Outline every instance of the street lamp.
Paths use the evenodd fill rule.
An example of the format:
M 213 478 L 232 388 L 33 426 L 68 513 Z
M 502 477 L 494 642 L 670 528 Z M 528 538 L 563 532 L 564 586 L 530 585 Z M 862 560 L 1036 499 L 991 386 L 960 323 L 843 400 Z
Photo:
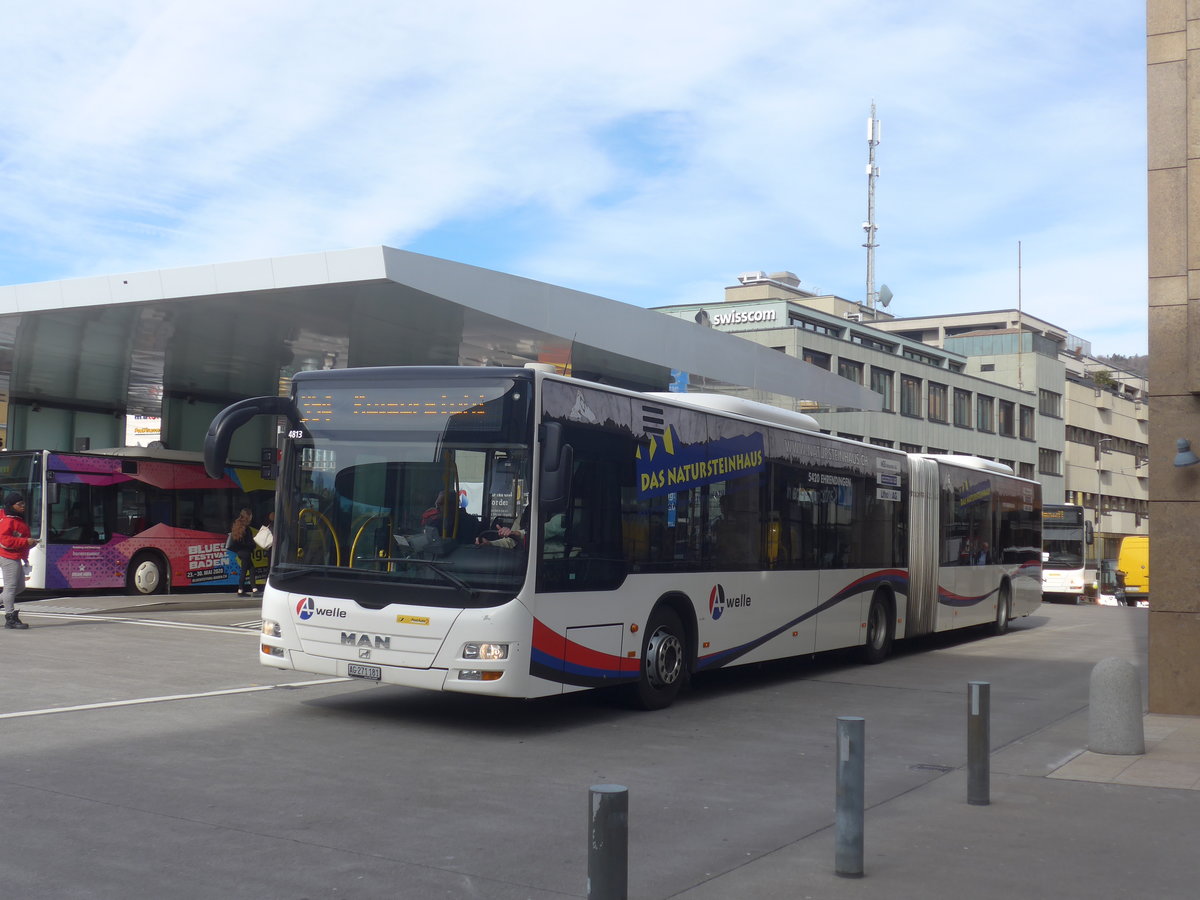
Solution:
M 1101 575 L 1102 543 L 1101 535 L 1103 508 L 1102 473 L 1101 459 L 1103 454 L 1109 452 L 1104 445 L 1113 443 L 1114 439 L 1110 438 L 1099 438 L 1096 445 L 1097 497 L 1094 536 L 1094 542 L 1096 566 L 1096 580 L 1098 592 Z

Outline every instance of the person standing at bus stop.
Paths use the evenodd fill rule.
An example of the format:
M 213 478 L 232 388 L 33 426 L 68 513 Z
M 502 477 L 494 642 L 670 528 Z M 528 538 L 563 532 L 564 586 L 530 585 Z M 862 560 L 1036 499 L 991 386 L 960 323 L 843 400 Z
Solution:
M 28 625 L 20 620 L 15 607 L 15 597 L 25 589 L 24 570 L 30 548 L 37 546 L 37 541 L 31 539 L 31 532 L 24 518 L 26 507 L 25 497 L 17 492 L 10 492 L 4 496 L 3 515 L 0 519 L 0 573 L 3 579 L 3 588 L 0 597 L 3 603 L 5 615 L 5 629 L 28 629 Z
M 227 549 L 234 551 L 238 559 L 240 570 L 239 582 L 237 590 L 237 595 L 253 594 L 255 590 L 254 568 L 252 561 L 252 555 L 255 548 L 251 530 L 252 511 L 244 507 L 232 524 L 227 542 Z

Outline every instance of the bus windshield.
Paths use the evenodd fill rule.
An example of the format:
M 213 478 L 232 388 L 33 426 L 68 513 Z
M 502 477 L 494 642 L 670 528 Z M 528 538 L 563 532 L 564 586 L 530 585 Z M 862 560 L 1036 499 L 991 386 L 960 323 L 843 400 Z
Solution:
M 1043 545 L 1044 557 L 1043 568 L 1051 570 L 1078 570 L 1084 567 L 1086 548 L 1086 529 L 1083 508 L 1071 505 L 1046 505 L 1043 509 Z
M 41 452 L 28 452 L 10 451 L 0 454 L 0 504 L 7 493 L 15 491 L 21 493 L 26 501 L 26 521 L 30 528 L 32 539 L 41 538 L 41 525 L 39 512 L 41 507 Z
M 1044 536 L 1043 548 L 1047 556 L 1043 564 L 1044 568 L 1069 570 L 1084 567 L 1084 546 L 1083 529 L 1056 529 L 1052 531 L 1047 526 Z
M 375 384 L 345 379 L 306 395 L 303 378 L 297 378 L 295 394 L 302 427 L 289 430 L 280 471 L 280 519 L 276 524 L 272 580 L 286 590 L 345 596 L 373 609 L 399 600 L 396 589 L 409 588 L 402 602 L 471 607 L 500 601 L 488 592 L 504 592 L 507 600 L 523 584 L 527 567 L 530 445 L 529 381 L 482 376 L 447 384 Z

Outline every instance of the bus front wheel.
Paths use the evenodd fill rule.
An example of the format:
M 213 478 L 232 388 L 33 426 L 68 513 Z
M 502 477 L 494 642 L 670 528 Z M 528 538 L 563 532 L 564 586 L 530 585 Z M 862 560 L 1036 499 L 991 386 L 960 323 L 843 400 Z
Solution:
M 127 593 L 137 595 L 151 595 L 161 593 L 166 587 L 166 573 L 162 561 L 151 554 L 144 553 L 135 556 L 130 565 L 127 575 Z
M 685 633 L 678 615 L 671 609 L 662 606 L 653 613 L 647 625 L 642 647 L 641 675 L 636 685 L 636 703 L 643 709 L 652 710 L 665 708 L 675 700 L 687 676 L 687 654 L 685 648 Z

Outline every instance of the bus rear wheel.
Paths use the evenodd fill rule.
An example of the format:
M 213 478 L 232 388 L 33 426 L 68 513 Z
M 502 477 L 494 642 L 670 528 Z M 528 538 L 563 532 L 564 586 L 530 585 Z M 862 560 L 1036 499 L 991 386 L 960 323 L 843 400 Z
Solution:
M 166 573 L 162 561 L 152 554 L 143 553 L 135 556 L 128 569 L 126 587 L 128 594 L 139 595 L 152 595 L 160 593 L 166 588 Z
M 1009 629 L 1011 613 L 1011 595 L 1009 585 L 1003 585 L 1000 590 L 998 597 L 996 618 L 991 627 L 991 633 L 997 636 L 1005 634 Z
M 652 615 L 646 627 L 646 634 L 643 640 L 641 674 L 635 688 L 635 702 L 643 709 L 652 710 L 665 708 L 675 700 L 687 677 L 687 656 L 683 626 L 677 614 L 669 608 L 659 608 Z
M 863 661 L 869 664 L 882 663 L 890 654 L 894 638 L 895 622 L 890 598 L 882 592 L 877 592 L 872 598 L 868 616 L 866 642 L 861 651 Z

